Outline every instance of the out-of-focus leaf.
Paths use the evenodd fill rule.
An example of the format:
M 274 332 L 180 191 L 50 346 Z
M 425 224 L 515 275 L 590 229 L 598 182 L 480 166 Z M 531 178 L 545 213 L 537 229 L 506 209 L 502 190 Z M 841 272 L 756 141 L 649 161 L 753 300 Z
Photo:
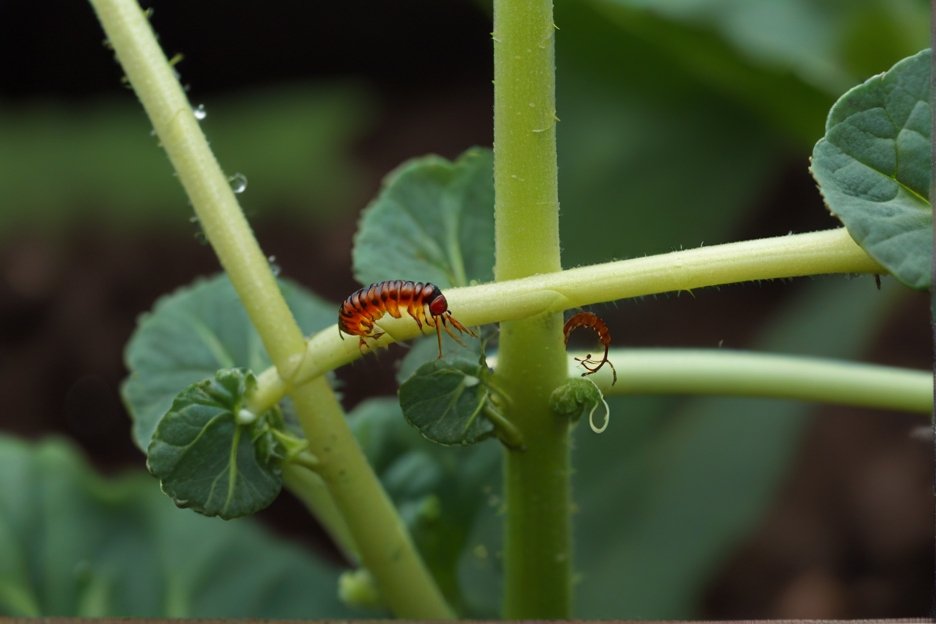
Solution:
M 489 150 L 474 148 L 465 152 L 454 163 L 433 155 L 408 161 L 386 177 L 381 193 L 364 211 L 354 243 L 353 260 L 355 276 L 362 285 L 392 279 L 402 279 L 434 283 L 441 288 L 466 285 L 474 281 L 483 282 L 492 280 L 494 259 L 493 192 L 493 172 L 492 155 Z
M 755 210 L 798 152 L 805 167 L 807 151 L 822 134 L 825 118 L 837 95 L 872 71 L 879 71 L 926 45 L 929 8 L 925 0 L 888 0 L 751 2 L 747 0 L 696 0 L 657 2 L 650 0 L 591 0 L 557 5 L 557 64 L 558 130 L 563 259 L 567 266 L 669 251 L 684 246 L 727 242 L 750 223 Z M 866 43 L 856 39 L 869 23 L 883 27 Z M 816 47 L 835 46 L 816 57 Z
M 578 618 L 695 618 L 701 594 L 727 556 L 759 522 L 783 478 L 811 409 L 809 405 L 779 400 L 636 397 L 611 401 L 615 425 L 599 437 L 579 426 L 574 457 L 576 504 L 583 510 L 576 518 L 577 569 L 584 573 L 577 589 Z M 846 358 L 857 356 L 873 335 L 872 330 L 893 302 L 895 290 L 878 293 L 863 282 L 821 280 L 781 311 L 758 343 L 761 349 Z
M 837 95 L 870 72 L 879 71 L 926 45 L 928 37 L 929 7 L 923 0 L 786 0 L 782 2 L 752 2 L 748 0 L 677 0 L 660 3 L 649 0 L 594 0 L 593 4 L 613 19 L 625 32 L 651 42 L 663 53 L 676 59 L 702 80 L 778 119 L 784 119 L 791 129 L 798 123 L 792 112 L 818 94 Z
M 141 317 L 138 327 L 124 352 L 130 374 L 122 387 L 122 395 L 134 421 L 133 430 L 134 441 L 142 450 L 147 448 L 158 421 L 169 409 L 175 396 L 182 390 L 193 383 L 213 376 L 215 371 L 222 368 L 244 367 L 258 372 L 269 366 L 269 360 L 260 341 L 227 277 L 220 275 L 180 289 L 156 302 L 152 311 Z M 280 280 L 281 290 L 303 332 L 311 333 L 334 323 L 336 306 L 325 302 L 289 281 Z
M 347 618 L 353 614 L 337 600 L 337 570 L 293 544 L 273 538 L 248 519 L 226 523 L 189 513 L 181 513 L 153 485 L 152 478 L 140 472 L 105 480 L 92 473 L 70 445 L 55 440 L 31 444 L 0 436 L 0 616 L 137 617 L 166 618 Z
M 249 414 L 248 422 L 242 422 L 242 412 L 250 393 L 256 388 L 256 380 L 251 372 L 240 369 L 226 369 L 215 372 L 214 377 L 195 383 L 178 394 L 169 411 L 160 419 L 147 450 L 147 467 L 160 481 L 161 488 L 179 506 L 193 509 L 202 514 L 230 519 L 248 515 L 266 507 L 276 498 L 282 487 L 281 459 L 286 455 L 270 429 L 283 429 L 281 418 L 275 407 L 264 414 Z
M 586 4 L 574 11 L 558 7 L 562 41 L 574 40 L 560 48 L 558 55 L 559 161 L 563 261 L 567 266 L 670 251 L 678 247 L 731 241 L 731 232 L 740 228 L 786 156 L 778 137 L 748 110 L 712 92 L 673 62 L 658 56 L 648 46 L 621 32 Z M 825 98 L 816 106 L 809 144 L 814 142 L 832 98 Z M 634 63 L 636 57 L 647 62 Z
M 830 210 L 841 219 L 854 239 L 901 282 L 913 288 L 927 289 L 932 281 L 933 217 L 929 197 L 932 162 L 930 137 L 932 120 L 930 104 L 931 52 L 924 50 L 849 91 L 838 101 L 829 114 L 825 137 L 815 145 L 811 169 Z
M 405 419 L 427 439 L 442 445 L 470 445 L 494 435 L 494 426 L 485 416 L 486 405 L 490 400 L 491 391 L 484 379 L 490 375 L 488 369 L 478 362 L 450 358 L 427 362 L 399 387 L 400 405 Z
M 469 447 L 441 447 L 425 440 L 405 422 L 398 403 L 390 398 L 365 401 L 348 416 L 351 427 L 368 458 L 411 531 L 419 550 L 446 597 L 462 617 L 491 617 L 497 612 L 464 598 L 465 594 L 473 594 L 483 579 L 470 573 L 465 575 L 462 562 L 473 557 L 469 537 L 474 532 L 477 519 L 496 502 L 495 493 L 499 488 L 500 445 L 482 444 Z M 501 596 L 490 596 L 496 603 Z
M 672 100 L 668 105 L 684 112 L 701 107 L 718 122 L 722 114 L 731 115 L 730 109 L 736 109 L 760 128 L 759 133 L 765 130 L 779 131 L 804 145 L 810 144 L 821 131 L 822 118 L 839 90 L 833 86 L 813 84 L 787 67 L 764 62 L 741 51 L 714 26 L 704 22 L 686 19 L 662 6 L 651 9 L 633 4 L 628 0 L 592 0 L 571 13 L 572 25 L 560 21 L 564 36 L 570 26 L 576 27 L 579 20 L 584 24 L 598 23 L 594 39 L 576 35 L 575 45 L 580 49 L 569 50 L 567 54 L 590 57 L 596 70 L 618 76 L 609 83 L 620 85 L 635 80 L 640 89 L 631 88 L 630 93 L 644 91 L 646 95 L 664 95 L 677 80 L 688 90 L 698 92 L 708 99 L 719 101 L 722 112 L 693 98 Z M 737 12 L 726 9 L 715 21 L 730 20 Z
M 103 101 L 66 109 L 52 102 L 33 102 L 27 107 L 0 107 L 0 186 L 6 198 L 0 210 L 0 231 L 9 232 L 11 224 L 26 223 L 47 227 L 99 217 L 111 224 L 164 223 L 187 227 L 191 212 L 182 189 L 171 177 L 171 168 L 135 98 L 129 93 L 118 102 Z M 302 206 L 292 218 L 326 218 L 331 210 L 352 198 L 362 172 L 354 165 L 351 154 L 353 144 L 370 123 L 371 113 L 368 95 L 359 89 L 322 87 L 314 89 L 293 88 L 203 102 L 207 116 L 202 124 L 214 150 L 231 175 L 239 171 L 249 179 L 249 189 L 241 198 L 246 210 L 255 215 L 260 206 Z

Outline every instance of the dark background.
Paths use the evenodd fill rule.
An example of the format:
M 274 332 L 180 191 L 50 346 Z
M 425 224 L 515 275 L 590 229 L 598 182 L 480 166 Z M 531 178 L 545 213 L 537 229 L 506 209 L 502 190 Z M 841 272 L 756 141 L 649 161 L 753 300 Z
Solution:
M 196 241 L 186 205 L 112 56 L 87 3 L 0 2 L 0 52 L 5 60 L 0 89 L 0 283 L 0 426 L 5 432 L 33 438 L 53 432 L 74 439 L 105 473 L 143 464 L 117 391 L 125 371 L 121 352 L 140 315 L 162 294 L 218 269 L 210 249 Z M 377 192 L 382 176 L 405 159 L 432 152 L 453 158 L 471 145 L 492 145 L 491 24 L 486 7 L 474 2 L 416 0 L 404 3 L 217 2 L 149 3 L 164 50 L 185 55 L 178 67 L 193 102 L 206 104 L 205 128 L 226 167 L 245 172 L 250 182 L 242 199 L 262 244 L 288 276 L 336 303 L 357 286 L 350 268 L 350 245 L 359 212 Z M 821 136 L 822 112 L 843 89 L 790 77 L 796 70 L 738 52 L 729 36 L 701 18 L 684 21 L 638 10 L 634 25 L 616 30 L 596 3 L 558 3 L 560 154 L 565 266 L 732 240 L 834 227 L 806 170 L 810 141 Z M 920 416 L 838 407 L 815 409 L 789 472 L 763 520 L 708 581 L 697 618 L 831 618 L 924 616 L 931 609 L 934 557 L 932 438 Z M 803 285 L 787 280 L 600 307 L 615 335 L 628 346 L 748 346 L 775 307 Z M 870 17 L 828 2 L 858 24 L 828 61 L 861 80 L 915 49 L 922 3 L 894 2 L 895 11 L 868 1 Z M 908 292 L 899 297 L 861 355 L 863 361 L 919 368 L 932 367 L 927 295 Z M 238 142 L 238 132 L 271 107 L 322 115 L 309 125 L 307 144 L 264 170 L 276 146 Z M 367 358 L 340 372 L 347 405 L 394 390 L 390 357 Z M 285 495 L 260 517 L 295 539 L 330 550 L 307 530 L 301 507 Z M 758 101 L 758 83 L 742 81 L 758 69 L 775 78 L 806 111 L 791 122 L 771 94 Z M 723 62 L 731 81 L 709 76 L 696 56 Z M 137 169 L 112 172 L 127 148 L 144 157 Z M 717 177 L 704 163 L 725 158 Z M 878 296 L 872 278 L 865 277 L 868 298 Z M 861 25 L 880 11 L 878 30 Z M 285 114 L 280 122 L 289 131 L 293 119 Z M 694 129 L 712 123 L 711 135 Z M 884 290 L 900 287 L 885 278 Z

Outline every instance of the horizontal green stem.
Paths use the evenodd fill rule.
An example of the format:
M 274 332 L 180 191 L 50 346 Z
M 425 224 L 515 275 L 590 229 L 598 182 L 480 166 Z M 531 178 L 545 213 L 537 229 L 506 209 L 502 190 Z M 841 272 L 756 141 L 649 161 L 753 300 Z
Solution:
M 449 307 L 462 323 L 473 326 L 520 319 L 613 300 L 748 281 L 837 273 L 886 273 L 885 269 L 864 252 L 851 238 L 844 228 L 697 248 L 657 255 L 605 263 L 506 281 L 445 290 Z M 336 326 L 330 326 L 310 339 L 301 365 L 291 380 L 295 384 L 304 383 L 361 357 L 357 340 L 340 340 Z M 285 393 L 285 385 L 275 370 L 267 370 L 259 376 L 253 409 L 261 411 L 276 403 Z M 417 325 L 405 316 L 400 319 L 385 318 L 380 321 L 388 330 L 386 335 L 376 342 L 378 346 L 401 340 L 419 336 Z
M 607 395 L 684 394 L 769 397 L 913 412 L 929 415 L 933 408 L 933 377 L 932 372 L 803 356 L 724 350 L 684 349 L 611 349 L 609 359 L 618 372 L 618 382 L 612 386 L 610 368 L 606 366 L 590 377 Z M 579 377 L 584 370 L 570 355 L 569 364 L 569 377 Z

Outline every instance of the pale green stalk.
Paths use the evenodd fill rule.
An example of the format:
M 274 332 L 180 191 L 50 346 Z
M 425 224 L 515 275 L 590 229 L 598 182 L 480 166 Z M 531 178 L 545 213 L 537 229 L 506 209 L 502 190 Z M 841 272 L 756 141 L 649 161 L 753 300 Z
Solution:
M 183 91 L 138 5 L 132 0 L 91 0 L 117 57 L 143 105 L 191 201 L 206 236 L 216 252 L 280 376 L 288 382 L 305 355 L 305 341 L 280 292 L 273 275 L 225 177 L 211 151 Z M 342 409 L 325 381 L 320 377 L 300 387 L 284 388 L 290 393 L 312 452 L 320 462 L 318 471 L 346 525 L 363 562 L 377 580 L 384 600 L 397 615 L 410 618 L 447 618 L 453 615 L 418 555 L 402 523 L 347 426 Z
M 568 618 L 571 613 L 571 509 L 568 425 L 552 413 L 549 403 L 550 392 L 564 381 L 566 373 L 560 308 L 553 307 L 533 317 L 501 323 L 499 338 L 500 365 L 496 372 L 497 382 L 510 398 L 503 415 L 514 425 L 525 443 L 524 451 L 506 450 L 504 469 L 505 524 L 503 615 L 508 618 Z M 499 282 L 561 270 L 560 256 L 555 121 L 554 27 L 551 0 L 494 0 L 494 111 L 495 279 Z
M 933 372 L 803 356 L 726 350 L 684 349 L 611 349 L 609 359 L 617 371 L 618 381 L 613 386 L 610 366 L 606 366 L 590 377 L 606 395 L 681 394 L 765 397 L 904 411 L 930 415 L 933 407 Z M 583 369 L 571 356 L 568 361 L 568 375 L 573 378 L 580 377 Z
M 318 474 L 302 466 L 286 463 L 283 467 L 283 478 L 284 486 L 290 490 L 298 499 L 302 501 L 308 510 L 317 520 L 348 561 L 356 562 L 360 560 L 358 550 L 347 524 L 337 508 L 326 484 Z
M 886 273 L 885 269 L 864 252 L 851 238 L 844 228 L 697 248 L 657 255 L 605 263 L 523 278 L 462 288 L 447 289 L 444 293 L 455 316 L 466 325 L 475 326 L 510 320 L 533 318 L 549 313 L 619 299 L 694 289 L 744 281 L 839 273 Z M 305 358 L 293 377 L 294 383 L 304 383 L 361 357 L 357 342 L 339 339 L 336 326 L 330 326 L 309 339 Z M 286 388 L 273 368 L 259 375 L 254 409 L 259 413 L 282 398 Z M 410 318 L 392 319 L 385 317 L 380 322 L 390 330 L 376 344 L 385 346 L 395 339 L 404 340 L 419 336 L 419 330 Z

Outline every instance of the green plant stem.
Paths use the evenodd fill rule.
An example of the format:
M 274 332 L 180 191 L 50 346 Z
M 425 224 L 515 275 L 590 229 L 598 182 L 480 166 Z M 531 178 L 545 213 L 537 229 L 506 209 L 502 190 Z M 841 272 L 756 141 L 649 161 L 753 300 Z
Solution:
M 500 323 L 500 363 L 495 378 L 511 399 L 504 407 L 504 416 L 519 431 L 526 448 L 522 451 L 505 450 L 504 478 L 505 514 L 503 615 L 508 618 L 568 618 L 571 613 L 571 513 L 569 439 L 568 424 L 555 417 L 549 406 L 549 393 L 567 377 L 561 315 L 555 307 L 534 317 Z M 554 26 L 552 0 L 494 0 L 494 108 L 495 278 L 498 282 L 560 270 L 556 141 Z
M 703 247 L 644 257 L 598 264 L 506 281 L 445 290 L 449 306 L 460 321 L 472 326 L 526 318 L 607 301 L 677 291 L 691 291 L 698 288 L 745 281 L 840 273 L 886 273 L 885 269 L 864 252 L 851 238 L 844 228 Z M 304 383 L 361 357 L 357 342 L 339 339 L 336 326 L 330 326 L 310 338 L 302 364 L 293 377 L 294 384 Z M 285 385 L 274 369 L 260 373 L 252 408 L 258 414 L 279 401 L 285 392 Z M 411 319 L 385 319 L 380 320 L 390 331 L 376 343 L 382 346 L 393 341 L 389 333 L 401 340 L 417 337 L 420 333 Z
M 929 415 L 933 407 L 933 377 L 931 372 L 803 356 L 724 350 L 686 349 L 611 349 L 609 359 L 618 371 L 618 382 L 612 386 L 610 368 L 606 366 L 590 377 L 606 395 L 675 394 L 750 396 L 789 399 L 912 412 Z M 584 370 L 571 356 L 568 360 L 570 377 L 579 377 Z
M 329 492 L 328 487 L 319 475 L 303 466 L 287 463 L 283 467 L 283 476 L 284 486 L 305 505 L 308 510 L 318 521 L 348 561 L 360 561 L 358 550 L 348 526 Z
M 304 338 L 280 292 L 269 266 L 206 140 L 181 87 L 154 36 L 149 23 L 134 0 L 90 0 L 117 57 L 143 105 L 193 205 L 204 232 L 220 260 L 281 377 L 288 382 L 306 353 Z M 318 470 L 359 551 L 363 563 L 375 577 L 385 601 L 398 616 L 410 618 L 452 618 L 451 611 L 422 562 L 404 526 L 348 428 L 340 406 L 327 383 L 321 377 L 297 388 L 282 387 L 290 393 L 312 452 L 321 462 Z

